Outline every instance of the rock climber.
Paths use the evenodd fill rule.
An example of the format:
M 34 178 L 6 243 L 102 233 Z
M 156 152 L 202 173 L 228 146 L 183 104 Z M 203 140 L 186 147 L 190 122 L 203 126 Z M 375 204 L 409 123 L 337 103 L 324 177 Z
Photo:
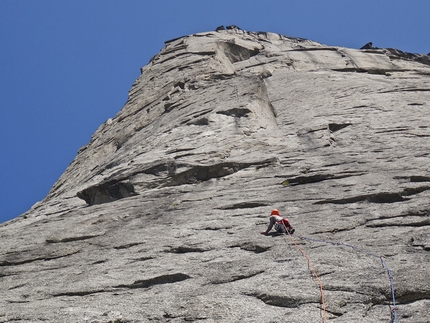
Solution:
M 271 230 L 274 227 L 278 234 L 279 233 L 286 233 L 286 229 L 287 230 L 289 234 L 293 234 L 295 230 L 291 225 L 287 219 L 280 216 L 280 212 L 276 209 L 273 209 L 271 212 L 269 225 L 266 231 L 260 233 L 267 235 Z

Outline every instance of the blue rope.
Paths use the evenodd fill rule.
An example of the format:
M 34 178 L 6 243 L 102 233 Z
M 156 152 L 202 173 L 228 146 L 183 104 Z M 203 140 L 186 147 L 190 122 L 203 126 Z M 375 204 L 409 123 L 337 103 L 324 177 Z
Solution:
M 397 312 L 394 287 L 393 281 L 393 277 L 390 269 L 386 263 L 384 257 L 382 256 L 377 255 L 366 250 L 352 245 L 340 242 L 336 242 L 319 239 L 314 239 L 306 237 L 300 236 L 298 236 L 299 239 L 315 242 L 326 243 L 331 244 L 337 246 L 343 246 L 348 247 L 363 253 L 369 256 L 372 256 L 380 259 L 382 263 L 383 268 L 385 268 L 387 272 L 389 278 L 392 298 L 393 308 L 391 312 L 392 312 L 392 316 L 391 323 L 396 323 L 397 321 Z
M 387 273 L 389 277 L 391 289 L 392 299 L 393 303 L 392 316 L 392 323 L 396 323 L 397 319 L 397 315 L 396 310 L 397 312 L 395 297 L 394 286 L 393 281 L 393 277 L 389 268 L 386 264 L 385 260 L 383 256 L 380 256 L 381 261 L 383 266 L 387 271 Z

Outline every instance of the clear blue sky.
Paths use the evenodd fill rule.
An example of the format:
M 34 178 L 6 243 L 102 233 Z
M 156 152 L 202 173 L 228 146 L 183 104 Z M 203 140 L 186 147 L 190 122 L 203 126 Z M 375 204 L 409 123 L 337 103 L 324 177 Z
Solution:
M 189 34 L 213 30 L 220 25 L 236 25 L 249 31 L 269 31 L 313 40 L 329 45 L 358 48 L 371 40 L 376 47 L 393 47 L 405 51 L 426 54 L 430 52 L 430 0 L 422 0 L 252 0 L 115 0 L 0 0 L 0 216 L 0 223 L 24 213 L 35 203 L 43 198 L 76 155 L 79 148 L 87 143 L 100 124 L 117 113 L 126 101 L 128 91 L 140 72 L 140 67 L 146 65 L 151 57 L 160 51 L 166 40 Z

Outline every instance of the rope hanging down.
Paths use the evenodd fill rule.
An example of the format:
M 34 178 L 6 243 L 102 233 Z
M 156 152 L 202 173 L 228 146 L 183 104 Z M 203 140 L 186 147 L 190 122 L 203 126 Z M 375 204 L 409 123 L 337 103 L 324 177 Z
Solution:
M 325 243 L 337 246 L 342 246 L 351 248 L 355 250 L 363 253 L 369 256 L 375 257 L 380 259 L 383 267 L 387 272 L 389 278 L 392 298 L 392 302 L 393 306 L 391 313 L 392 317 L 391 318 L 391 323 L 397 323 L 397 310 L 395 296 L 394 286 L 393 281 L 393 277 L 390 269 L 386 263 L 384 257 L 377 255 L 366 250 L 352 245 L 340 242 L 336 242 L 319 239 L 314 239 L 301 236 L 298 236 L 299 239 L 315 242 Z M 294 240 L 291 235 L 287 230 L 288 235 L 289 235 L 293 242 L 299 249 L 303 253 L 298 246 Z M 322 284 L 320 284 L 321 294 L 322 292 Z M 325 315 L 325 305 L 323 305 L 324 311 Z M 319 278 L 316 279 L 320 282 Z M 308 259 L 309 263 L 311 261 Z M 324 319 L 324 323 L 326 322 Z M 304 257 L 308 258 L 307 256 Z M 313 274 L 316 275 L 316 273 Z M 323 298 L 323 293 L 322 296 Z
M 307 259 L 309 267 L 311 268 L 311 270 L 319 285 L 321 297 L 321 302 L 323 313 L 323 323 L 327 323 L 327 319 L 325 303 L 323 287 L 322 282 L 317 273 L 309 257 L 299 246 L 294 239 L 285 225 L 284 221 L 283 223 L 284 227 L 291 240 L 304 257 Z

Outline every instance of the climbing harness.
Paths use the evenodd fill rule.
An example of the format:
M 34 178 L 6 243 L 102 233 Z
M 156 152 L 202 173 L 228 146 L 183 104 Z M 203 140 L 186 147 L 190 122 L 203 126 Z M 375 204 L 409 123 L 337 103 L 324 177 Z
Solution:
M 375 257 L 380 259 L 383 267 L 386 271 L 389 278 L 393 306 L 391 312 L 391 323 L 397 323 L 397 310 L 395 296 L 394 286 L 393 281 L 393 277 L 390 269 L 386 263 L 384 257 L 377 255 L 366 250 L 352 245 L 340 242 L 336 242 L 319 239 L 314 239 L 301 236 L 297 237 L 301 239 L 313 242 L 317 242 L 329 244 L 336 246 L 348 247 L 365 254 L 369 256 Z M 326 316 L 326 309 L 324 300 L 324 296 L 322 283 L 316 272 L 316 271 L 311 262 L 310 259 L 298 245 L 289 231 L 285 228 L 287 233 L 294 244 L 306 259 L 307 259 L 309 266 L 312 270 L 314 276 L 318 282 L 320 287 L 321 299 L 321 303 L 324 315 L 324 323 L 328 322 L 327 321 Z

